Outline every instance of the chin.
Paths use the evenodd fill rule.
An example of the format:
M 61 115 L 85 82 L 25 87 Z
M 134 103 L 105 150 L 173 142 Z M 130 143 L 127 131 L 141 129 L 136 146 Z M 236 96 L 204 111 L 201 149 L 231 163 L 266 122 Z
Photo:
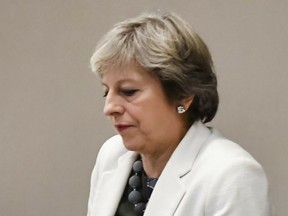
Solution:
M 131 141 L 127 141 L 123 139 L 123 143 L 126 149 L 130 151 L 132 151 L 139 152 L 141 148 L 139 144 L 139 142 L 133 141 L 129 140 Z
M 125 148 L 130 151 L 134 151 L 138 152 L 138 150 L 137 146 L 130 144 L 128 144 L 124 143 Z

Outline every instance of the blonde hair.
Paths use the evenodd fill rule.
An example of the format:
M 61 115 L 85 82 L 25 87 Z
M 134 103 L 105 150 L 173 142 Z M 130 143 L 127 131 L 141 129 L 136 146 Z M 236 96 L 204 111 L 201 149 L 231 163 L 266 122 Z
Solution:
M 108 69 L 121 67 L 129 64 L 135 62 L 146 71 L 159 79 L 167 97 L 172 102 L 176 102 L 188 97 L 194 96 L 194 100 L 188 111 L 189 115 L 189 124 L 191 124 L 196 120 L 200 119 L 204 122 L 211 121 L 216 113 L 218 106 L 218 101 L 217 82 L 210 53 L 206 45 L 197 33 L 193 31 L 189 24 L 182 19 L 178 15 L 171 13 L 160 14 L 158 13 L 153 13 L 149 14 L 143 14 L 138 17 L 126 20 L 115 25 L 114 28 L 107 33 L 98 44 L 94 53 L 91 58 L 91 65 L 92 71 L 96 72 L 101 78 Z

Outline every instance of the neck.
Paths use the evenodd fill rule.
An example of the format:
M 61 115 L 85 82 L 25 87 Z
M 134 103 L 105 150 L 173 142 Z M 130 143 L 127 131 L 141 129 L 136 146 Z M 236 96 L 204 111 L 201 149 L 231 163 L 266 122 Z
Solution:
M 180 142 L 185 135 L 187 131 L 186 129 L 184 133 L 184 130 L 179 137 L 168 145 L 163 145 L 165 146 L 164 150 L 163 148 L 158 151 L 159 152 L 147 153 L 141 153 L 142 163 L 143 161 L 143 167 L 148 178 L 158 178 L 161 174 L 167 163 L 174 151 L 177 147 Z
M 153 145 L 157 145 L 159 147 L 156 151 L 150 152 L 149 153 L 145 152 L 140 153 L 142 159 L 143 167 L 148 178 L 158 178 L 161 174 L 171 156 L 178 145 L 187 132 L 189 130 L 185 127 L 184 128 L 183 126 L 174 139 L 171 139 L 171 137 L 167 139 L 165 144 L 164 145 L 154 143 L 156 144 Z
M 157 158 L 152 157 L 154 156 L 149 155 L 141 154 L 142 161 L 143 163 L 143 167 L 148 178 L 158 178 L 161 174 L 163 170 L 171 155 L 161 155 L 161 157 Z

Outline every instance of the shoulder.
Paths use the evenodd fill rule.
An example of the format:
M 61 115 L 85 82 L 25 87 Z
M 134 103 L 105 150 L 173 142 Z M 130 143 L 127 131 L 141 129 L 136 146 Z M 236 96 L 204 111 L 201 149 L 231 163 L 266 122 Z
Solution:
M 216 189 L 224 188 L 228 185 L 232 187 L 244 187 L 253 185 L 257 185 L 261 187 L 266 188 L 268 184 L 266 175 L 264 170 L 257 160 L 254 157 L 238 144 L 222 136 L 216 129 L 210 128 L 210 134 L 203 144 L 198 154 L 192 169 L 192 173 L 197 176 L 196 178 L 204 185 L 210 185 L 210 189 Z
M 104 142 L 104 143 L 100 149 L 99 153 L 98 154 L 98 158 L 99 156 L 108 157 L 106 156 L 113 157 L 117 157 L 117 155 L 121 155 L 123 152 L 127 151 L 124 146 L 123 143 L 122 139 L 120 135 L 115 135 L 113 136 Z
M 211 130 L 211 136 L 206 141 L 201 150 L 195 163 L 195 167 L 199 178 L 200 185 L 205 186 L 206 193 L 206 203 L 209 207 L 207 212 L 215 212 L 224 210 L 224 205 L 227 211 L 232 210 L 237 215 L 252 215 L 253 212 L 259 212 L 253 215 L 266 215 L 268 211 L 268 183 L 266 175 L 261 165 L 244 149 L 236 143 L 222 136 L 219 132 L 214 129 Z
M 128 152 L 123 143 L 122 139 L 120 135 L 115 135 L 107 140 L 102 146 L 99 151 L 97 158 L 96 164 L 100 164 L 98 165 L 101 166 L 102 169 L 106 170 L 113 167 L 113 166 L 117 164 L 118 159 L 123 155 Z
M 218 166 L 225 166 L 230 163 L 234 161 L 241 161 L 246 164 L 246 163 L 250 163 L 254 165 L 254 166 L 258 166 L 261 167 L 261 165 L 253 158 L 254 157 L 238 144 L 228 139 L 221 135 L 219 131 L 213 128 L 209 130 L 211 130 L 211 134 L 206 141 L 202 147 L 199 153 L 199 159 L 201 162 L 205 162 L 209 163 L 210 167 L 213 163 L 213 167 Z
M 254 157 L 238 144 L 228 139 L 223 136 L 215 129 L 211 129 L 211 134 L 205 142 L 202 147 L 198 155 L 195 165 L 200 167 L 202 170 L 207 171 L 207 174 L 214 175 L 214 177 L 210 176 L 213 178 L 216 176 L 221 177 L 225 172 L 228 173 L 232 172 L 234 176 L 243 172 L 251 171 L 250 175 L 251 174 L 265 176 L 264 170 L 260 164 L 256 161 Z

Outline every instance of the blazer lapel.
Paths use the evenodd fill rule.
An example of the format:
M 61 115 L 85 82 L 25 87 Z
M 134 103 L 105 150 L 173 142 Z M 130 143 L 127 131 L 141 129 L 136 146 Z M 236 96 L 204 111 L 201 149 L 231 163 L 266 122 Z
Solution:
M 137 156 L 137 153 L 132 152 L 128 152 L 118 159 L 118 166 L 115 170 L 104 172 L 99 181 L 99 185 L 101 185 L 101 188 L 97 188 L 98 192 L 97 198 L 94 203 L 95 215 L 104 216 L 110 216 L 114 215 L 117 208 L 120 200 L 122 196 L 123 191 L 127 183 L 127 179 L 131 171 L 132 164 L 135 160 Z
M 144 215 L 147 216 L 163 215 L 167 216 L 174 215 L 177 208 L 186 192 L 186 186 L 183 180 L 183 177 L 190 172 L 196 159 L 199 152 L 205 141 L 211 133 L 209 129 L 200 122 L 196 122 L 189 130 L 178 146 L 175 150 L 168 162 L 159 179 L 155 187 L 148 204 Z

